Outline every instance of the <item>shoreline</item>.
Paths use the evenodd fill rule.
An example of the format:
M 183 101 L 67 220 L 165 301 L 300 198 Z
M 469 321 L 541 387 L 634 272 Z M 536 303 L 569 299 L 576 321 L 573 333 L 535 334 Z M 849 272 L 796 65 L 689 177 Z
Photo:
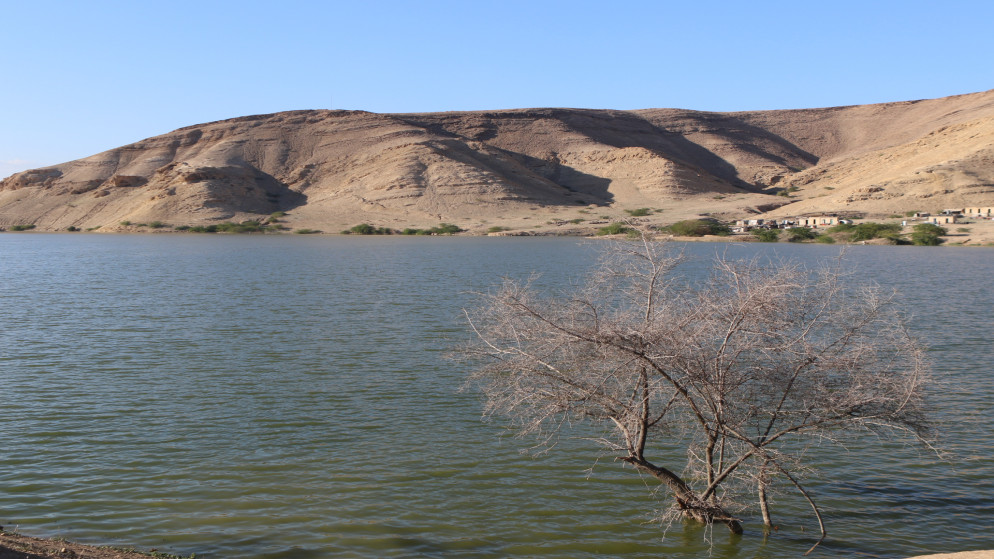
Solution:
M 431 236 L 454 237 L 498 237 L 502 238 L 543 237 L 556 237 L 586 239 L 625 239 L 626 235 L 597 235 L 586 232 L 553 232 L 509 231 L 498 234 L 466 232 L 453 234 L 425 235 L 365 235 L 321 232 L 311 233 L 302 236 L 341 237 L 422 237 Z M 292 232 L 255 232 L 233 233 L 228 232 L 206 233 L 190 233 L 183 231 L 108 231 L 104 232 L 84 231 L 75 232 L 44 230 L 34 230 L 21 231 L 0 231 L 0 238 L 5 234 L 24 235 L 188 235 L 215 236 L 299 236 Z M 734 233 L 729 235 L 679 236 L 670 235 L 660 236 L 655 240 L 681 242 L 748 243 L 806 245 L 823 244 L 812 241 L 794 242 L 783 240 L 764 243 L 750 234 Z M 950 240 L 963 234 L 943 236 L 944 242 L 937 247 L 994 248 L 994 226 L 988 235 L 960 240 Z M 880 246 L 915 246 L 910 244 L 897 244 L 885 239 L 873 239 L 868 241 L 828 243 L 843 246 L 875 245 Z
M 75 559 L 146 559 L 150 558 L 163 559 L 184 559 L 182 556 L 161 552 L 153 548 L 147 551 L 124 547 L 87 545 L 73 542 L 58 538 L 38 538 L 0 530 L 0 559 L 34 559 L 71 557 Z M 906 559 L 994 559 L 994 550 L 977 550 L 912 556 Z M 191 554 L 190 559 L 196 558 L 196 554 Z
M 108 545 L 104 546 L 83 544 L 70 541 L 60 538 L 40 538 L 24 535 L 20 533 L 0 530 L 0 559 L 31 559 L 54 558 L 93 559 L 146 559 L 150 558 L 163 559 L 183 559 L 182 556 L 161 552 L 155 549 L 144 551 L 131 547 Z M 189 557 L 195 558 L 195 554 Z

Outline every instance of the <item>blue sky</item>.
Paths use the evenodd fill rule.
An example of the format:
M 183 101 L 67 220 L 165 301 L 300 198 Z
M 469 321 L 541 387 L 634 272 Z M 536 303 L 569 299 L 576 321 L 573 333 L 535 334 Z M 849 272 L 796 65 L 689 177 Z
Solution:
M 188 125 L 246 115 L 300 109 L 333 108 L 395 113 L 553 106 L 626 109 L 670 107 L 717 111 L 820 107 L 939 97 L 994 89 L 993 1 L 919 2 L 679 1 L 629 2 L 481 0 L 447 1 L 295 1 L 102 1 L 0 0 L 0 175 L 76 159 Z

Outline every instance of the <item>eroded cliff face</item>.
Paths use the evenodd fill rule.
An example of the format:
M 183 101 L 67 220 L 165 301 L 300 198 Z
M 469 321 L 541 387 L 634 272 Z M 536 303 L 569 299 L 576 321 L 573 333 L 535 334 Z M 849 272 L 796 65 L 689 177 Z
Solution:
M 396 227 L 432 225 L 443 220 L 477 228 L 502 221 L 562 217 L 579 210 L 611 214 L 627 209 L 651 206 L 672 220 L 704 214 L 726 217 L 764 212 L 790 203 L 779 212 L 861 210 L 892 212 L 922 208 L 922 204 L 993 204 L 994 91 L 928 101 L 822 109 L 719 114 L 669 109 L 634 111 L 547 109 L 388 115 L 354 111 L 301 111 L 246 117 L 188 127 L 76 161 L 19 173 L 0 181 L 0 227 L 31 223 L 41 229 L 92 228 L 112 230 L 122 221 L 195 225 L 257 218 L 284 211 L 293 225 L 334 231 L 364 221 Z M 780 188 L 796 190 L 791 198 L 776 195 Z

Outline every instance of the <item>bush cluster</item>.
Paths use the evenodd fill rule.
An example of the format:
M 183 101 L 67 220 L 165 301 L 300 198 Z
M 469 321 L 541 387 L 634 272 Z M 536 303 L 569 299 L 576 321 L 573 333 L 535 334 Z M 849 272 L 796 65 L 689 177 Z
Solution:
M 371 235 L 390 235 L 394 234 L 411 235 L 431 235 L 452 234 L 461 232 L 464 230 L 457 225 L 442 223 L 438 226 L 425 229 L 406 228 L 400 231 L 384 227 L 375 227 L 369 224 L 363 223 L 341 232 L 344 234 Z
M 881 238 L 889 239 L 897 243 L 901 242 L 901 233 L 902 225 L 895 223 L 887 223 L 865 222 L 857 225 L 849 224 L 840 224 L 828 229 L 828 233 L 843 233 L 848 236 L 847 240 L 851 242 L 857 242 Z
M 779 230 L 773 229 L 755 229 L 750 232 L 754 236 L 761 242 L 777 242 L 779 238 Z
M 726 236 L 732 234 L 729 226 L 710 219 L 696 219 L 681 221 L 663 228 L 663 231 L 679 236 L 688 236 L 697 237 L 707 235 L 711 235 Z
M 648 216 L 651 212 L 651 208 L 638 208 L 631 210 L 625 210 L 630 216 L 637 217 Z
M 914 225 L 911 235 L 911 240 L 912 244 L 922 246 L 936 246 L 944 242 L 940 237 L 945 235 L 949 232 L 944 228 L 934 224 L 928 223 Z
M 812 229 L 805 227 L 793 227 L 786 230 L 788 242 L 800 242 L 814 239 L 818 236 Z
M 598 236 L 612 235 L 627 234 L 633 233 L 635 230 L 621 222 L 616 222 L 598 229 L 595 234 Z
M 256 220 L 249 220 L 238 223 L 226 222 L 204 226 L 188 226 L 186 225 L 174 227 L 178 231 L 187 231 L 197 233 L 247 233 L 270 232 L 279 230 L 279 227 L 271 225 L 266 225 Z

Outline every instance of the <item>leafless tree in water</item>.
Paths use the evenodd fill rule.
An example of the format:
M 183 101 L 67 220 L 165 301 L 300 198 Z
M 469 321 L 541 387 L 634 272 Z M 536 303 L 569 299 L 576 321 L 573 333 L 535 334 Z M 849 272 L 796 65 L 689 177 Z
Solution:
M 482 298 L 480 306 L 466 312 L 477 338 L 467 354 L 484 358 L 469 384 L 486 395 L 486 413 L 510 418 L 518 433 L 549 442 L 579 419 L 607 425 L 602 443 L 617 459 L 666 485 L 674 500 L 671 513 L 708 524 L 723 523 L 733 532 L 742 533 L 740 512 L 757 506 L 767 527 L 772 524 L 768 495 L 775 486 L 797 491 L 809 504 L 825 538 L 826 530 L 814 498 L 802 483 L 806 467 L 803 453 L 811 444 L 844 443 L 853 437 L 869 434 L 902 435 L 929 446 L 930 426 L 925 398 L 928 370 L 923 347 L 909 334 L 894 304 L 894 296 L 872 286 L 862 285 L 842 269 L 841 260 L 814 271 L 792 263 L 716 259 L 707 280 L 685 281 L 678 275 L 680 261 L 666 246 L 643 235 L 641 240 L 613 244 L 587 282 L 554 296 L 543 295 L 528 282 L 507 281 Z

